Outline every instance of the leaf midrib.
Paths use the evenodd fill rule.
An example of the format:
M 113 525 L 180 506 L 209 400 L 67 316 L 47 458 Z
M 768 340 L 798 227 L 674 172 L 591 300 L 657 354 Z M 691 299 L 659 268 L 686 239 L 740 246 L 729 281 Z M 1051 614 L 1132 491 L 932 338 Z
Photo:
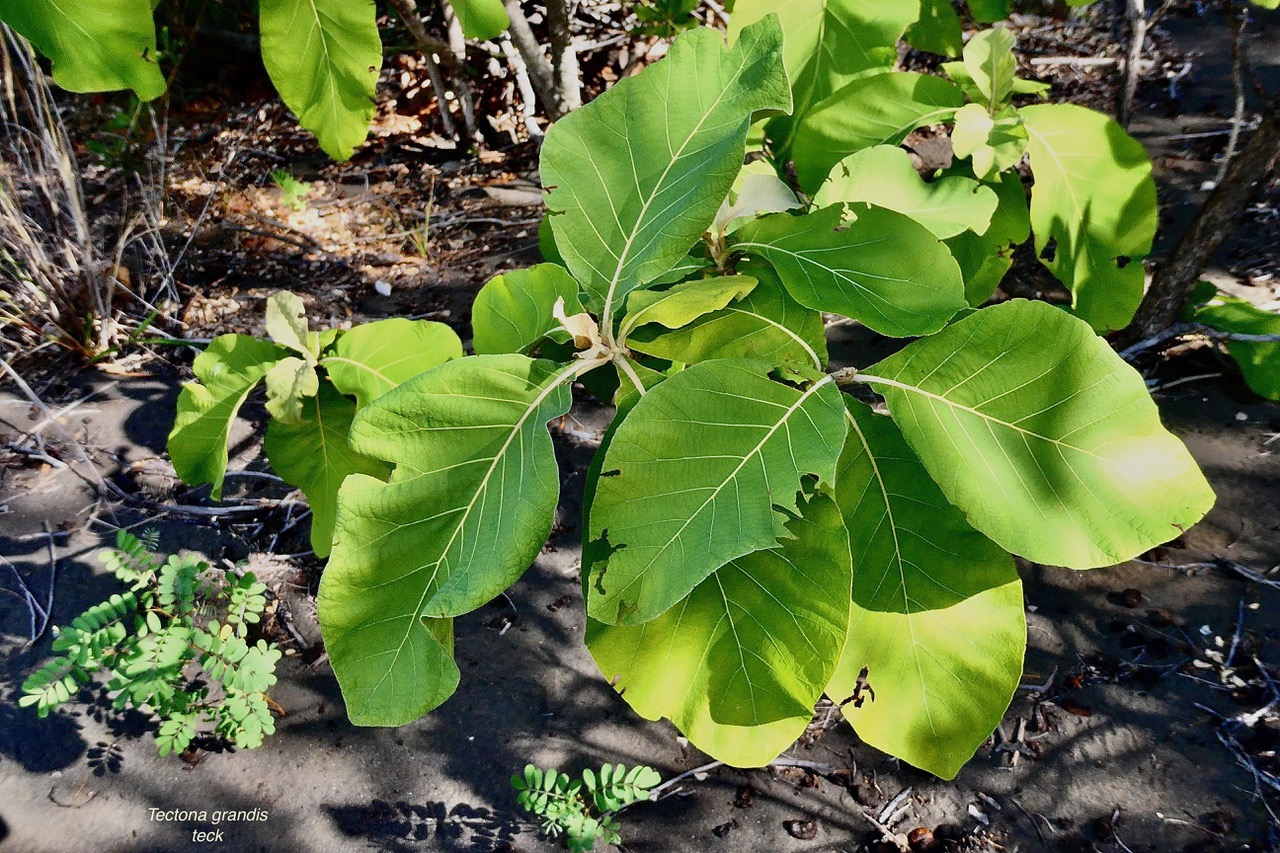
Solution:
M 806 389 L 798 398 L 775 422 L 766 432 L 757 445 L 744 455 L 738 464 L 697 508 L 688 517 L 676 532 L 660 547 L 645 565 L 635 572 L 634 577 L 613 594 L 613 598 L 620 601 L 622 595 L 650 571 L 655 561 L 681 537 L 687 527 L 696 519 L 730 482 L 735 480 L 748 461 L 761 453 L 765 445 L 776 433 L 804 404 L 813 395 L 820 389 L 833 381 L 831 377 L 827 376 Z
M 396 666 L 400 655 L 418 623 L 421 610 L 430 593 L 431 585 L 438 574 L 440 565 L 448 554 L 459 532 L 470 515 L 480 494 L 486 489 L 488 482 L 513 441 L 520 432 L 525 423 L 549 396 L 562 385 L 566 378 L 581 370 L 581 364 L 571 364 L 550 380 L 513 426 L 502 446 L 494 456 L 489 468 L 474 491 L 472 498 L 462 513 L 446 545 L 441 549 L 439 557 L 432 566 L 424 565 L 411 574 L 415 574 L 419 571 L 430 570 L 435 573 L 428 580 L 416 605 L 408 614 L 408 626 L 394 653 L 394 657 L 379 680 L 368 692 L 368 696 L 361 709 L 368 707 L 377 692 Z

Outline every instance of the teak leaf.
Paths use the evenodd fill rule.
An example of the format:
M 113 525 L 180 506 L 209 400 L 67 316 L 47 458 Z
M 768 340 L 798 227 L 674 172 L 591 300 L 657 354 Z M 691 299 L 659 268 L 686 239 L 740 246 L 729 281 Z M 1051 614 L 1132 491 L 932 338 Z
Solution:
M 680 260 L 708 227 L 742 166 L 747 132 L 753 113 L 790 110 L 790 95 L 781 56 L 781 34 L 772 15 L 743 31 L 735 46 L 726 50 L 720 34 L 710 29 L 694 29 L 677 38 L 665 59 L 622 81 L 600 97 L 556 123 L 548 133 L 541 154 L 542 180 L 551 189 L 547 202 L 556 243 L 568 267 L 590 296 L 590 306 L 602 313 L 602 329 L 608 330 L 625 294 L 659 276 Z
M 977 307 L 990 298 L 1012 265 L 1012 247 L 1024 243 L 1030 237 L 1030 221 L 1026 191 L 1016 171 L 1002 172 L 991 186 L 999 200 L 989 226 L 984 233 L 963 232 L 945 241 L 961 270 L 965 283 L 966 299 L 971 306 Z
M 769 132 L 783 161 L 790 141 L 793 123 L 798 121 L 815 105 L 861 75 L 880 69 L 887 71 L 898 59 L 897 42 L 906 29 L 919 15 L 919 0 L 744 0 L 734 6 L 729 31 L 731 41 L 745 28 L 769 13 L 778 13 L 784 37 L 783 57 L 788 76 L 791 81 L 794 104 L 791 116 L 772 119 Z
M 982 97 L 980 102 L 989 108 L 992 114 L 1007 103 L 1013 93 L 1017 67 L 1013 52 L 1016 40 L 1009 30 L 1001 28 L 993 28 L 976 33 L 964 48 L 963 63 L 969 78 Z
M 955 157 L 970 159 L 975 175 L 984 180 L 994 180 L 999 172 L 1011 169 L 1018 164 L 1026 150 L 1028 142 L 1028 133 L 1017 111 L 1008 107 L 993 116 L 982 105 L 970 103 L 956 112 L 951 138 Z
M 334 385 L 342 393 L 356 397 L 357 405 L 362 408 L 412 377 L 463 355 L 462 345 L 456 333 L 445 324 L 431 321 L 391 318 L 360 325 L 342 334 L 322 363 Z
M 264 377 L 267 397 L 266 408 L 273 418 L 288 424 L 297 424 L 301 421 L 303 400 L 315 396 L 319 388 L 319 379 L 315 367 L 302 359 L 290 356 L 277 361 L 266 373 Z
M 753 290 L 757 283 L 755 279 L 745 276 L 726 276 L 683 283 L 662 291 L 647 290 L 634 292 L 627 301 L 627 313 L 623 319 L 619 333 L 619 341 L 624 343 L 632 329 L 655 323 L 670 329 L 682 328 L 702 316 L 722 309 L 731 303 L 739 301 Z
M 287 291 L 280 291 L 271 295 L 266 301 L 265 314 L 265 328 L 269 338 L 274 342 L 289 349 L 302 356 L 313 365 L 318 354 L 311 341 L 304 301 L 297 295 Z
M 822 371 L 827 361 L 825 330 L 820 312 L 802 306 L 789 295 L 773 269 L 763 264 L 740 263 L 737 271 L 758 282 L 745 297 L 718 310 L 700 316 L 677 329 L 667 329 L 659 324 L 639 326 L 627 336 L 627 346 L 633 350 L 676 362 L 695 363 L 717 359 L 744 358 L 762 361 L 777 367 L 810 367 Z
M 854 693 L 864 667 L 875 698 L 844 704 L 843 713 L 865 742 L 946 779 L 952 778 L 999 722 L 1021 678 L 1026 634 L 1021 583 L 1009 554 L 973 529 L 944 497 L 890 418 L 875 414 L 863 404 L 847 397 L 850 429 L 837 476 L 836 499 L 850 532 L 854 564 L 853 606 L 847 640 L 837 670 L 825 692 L 837 702 Z
M 389 483 L 363 476 L 348 478 L 340 493 L 333 563 L 343 566 L 338 578 L 378 578 L 386 596 L 389 588 L 409 591 L 407 603 L 418 616 L 455 616 L 481 606 L 516 580 L 534 559 L 550 532 L 559 491 L 558 472 L 546 423 L 568 411 L 570 368 L 552 372 L 553 364 L 517 355 L 494 355 L 453 360 L 412 379 L 359 412 L 349 440 L 354 451 L 396 465 Z
M 348 476 L 340 490 L 333 553 L 321 583 L 318 610 L 330 657 L 347 699 L 352 721 L 362 725 L 399 725 L 419 717 L 449 694 L 457 680 L 456 666 L 440 662 L 441 643 L 431 641 L 429 626 L 448 623 L 438 618 L 460 614 L 480 606 L 511 584 L 530 565 L 549 535 L 559 494 L 559 476 L 546 423 L 569 409 L 568 371 L 518 355 L 494 355 L 452 360 L 407 382 L 360 412 L 351 428 L 351 448 L 362 454 L 396 464 L 389 483 L 359 474 Z
M 263 62 L 284 103 L 297 114 L 300 124 L 315 135 L 323 151 L 336 160 L 346 160 L 365 139 L 374 113 L 374 96 L 378 72 L 382 62 L 382 48 L 372 0 L 261 0 L 259 26 Z
M 586 641 L 603 675 L 638 713 L 647 719 L 670 718 L 695 746 L 715 758 L 739 767 L 761 766 L 773 760 L 799 736 L 811 720 L 815 704 L 836 667 L 848 623 L 851 581 L 848 535 L 832 499 L 818 493 L 803 508 L 803 515 L 787 522 L 787 534 L 777 547 L 748 554 L 721 567 L 666 613 L 642 625 L 619 627 L 588 619 Z
M 472 307 L 473 345 L 478 354 L 520 353 L 529 355 L 548 337 L 560 343 L 567 341 L 567 335 L 553 315 L 553 307 L 558 299 L 563 299 L 568 310 L 575 315 L 583 310 L 577 282 L 558 264 L 544 263 L 529 268 L 513 270 L 494 277 L 482 287 Z
M 356 412 L 356 405 L 325 382 L 319 387 L 318 395 L 303 402 L 299 421 L 293 425 L 274 418 L 267 427 L 264 449 L 271 466 L 284 480 L 301 488 L 306 496 L 312 512 L 311 543 L 317 557 L 329 556 L 332 543 L 338 491 L 347 474 L 361 473 L 384 481 L 390 474 L 390 465 L 361 455 L 349 448 L 348 434 Z
M 853 317 L 879 333 L 898 337 L 928 334 L 940 329 L 966 302 L 959 268 L 944 245 L 924 227 L 901 213 L 857 203 L 849 206 L 836 205 L 801 216 L 779 214 L 763 217 L 745 225 L 734 236 L 732 248 L 764 260 L 774 267 L 791 295 L 804 306 Z
M 921 12 L 919 18 L 905 34 L 905 41 L 913 47 L 919 50 L 944 56 L 960 56 L 963 48 L 963 26 L 950 0 L 921 0 Z
M 587 602 L 589 615 L 611 624 L 638 624 L 662 614 L 720 566 L 753 551 L 772 547 L 786 531 L 782 521 L 796 510 L 806 477 L 830 484 L 845 430 L 840 394 L 828 378 L 802 390 L 768 378 L 769 365 L 745 360 L 722 360 L 700 363 L 663 381 L 636 404 L 616 432 L 608 448 L 590 514 L 590 540 L 606 542 L 611 553 L 591 566 Z
M 799 187 L 806 192 L 815 193 L 835 165 L 851 153 L 877 145 L 897 145 L 916 127 L 948 121 L 964 103 L 963 91 L 948 81 L 937 77 L 906 72 L 889 72 L 856 80 L 816 105 L 800 122 L 791 150 Z
M 982 234 L 987 230 L 998 203 L 995 191 L 970 178 L 950 174 L 926 183 L 913 166 L 909 154 L 897 146 L 877 146 L 851 154 L 838 164 L 813 197 L 814 206 L 820 208 L 839 203 L 864 202 L 904 214 L 927 228 L 938 238 L 945 239 L 967 231 Z
M 288 355 L 288 351 L 270 342 L 244 335 L 223 335 L 214 339 L 206 350 L 196 357 L 192 368 L 199 382 L 185 383 L 177 403 L 177 419 L 168 439 L 168 449 L 176 472 L 183 481 L 191 484 L 208 483 L 212 485 L 212 498 L 219 499 L 228 460 L 228 442 L 231 426 L 244 400 L 274 364 Z
M 166 81 L 157 62 L 156 30 L 150 0 L 76 0 L 72 2 L 53 0 L 0 0 L 0 19 L 29 40 L 39 52 L 51 60 L 54 82 L 68 91 L 82 93 L 132 89 L 140 100 L 147 101 L 160 97 L 166 91 Z
M 511 21 L 501 0 L 446 0 L 456 15 L 463 32 L 467 38 L 481 40 L 493 39 L 507 29 Z
M 1155 188 L 1151 163 L 1143 147 L 1108 116 L 1071 104 L 1044 104 L 1020 109 L 1029 137 L 1028 151 L 1035 182 L 1032 190 L 1030 211 L 1037 253 L 1043 263 L 1073 293 L 1073 311 L 1098 331 L 1126 327 L 1142 299 L 1144 284 L 1143 259 L 1150 251 L 1158 220 Z
M 859 375 L 883 395 L 908 441 L 949 500 L 962 510 L 972 525 L 1006 549 L 1036 562 L 1081 569 L 1116 564 L 1172 539 L 1206 514 L 1215 496 L 1182 442 L 1165 430 L 1143 380 L 1087 324 L 1046 303 L 1014 300 L 975 312 L 929 338 L 919 340 Z

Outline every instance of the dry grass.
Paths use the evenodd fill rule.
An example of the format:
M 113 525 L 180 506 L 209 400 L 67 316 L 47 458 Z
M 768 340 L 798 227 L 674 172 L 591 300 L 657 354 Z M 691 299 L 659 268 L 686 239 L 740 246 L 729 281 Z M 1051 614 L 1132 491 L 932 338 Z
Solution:
M 62 347 L 88 359 L 112 355 L 162 312 L 154 306 L 173 290 L 172 270 L 162 237 L 165 151 L 160 150 L 161 170 L 146 180 L 136 173 L 123 201 L 126 217 L 90 217 L 75 152 L 49 84 L 28 42 L 0 24 L 0 357 L 11 363 L 50 346 Z M 159 284 L 149 289 L 143 278 Z

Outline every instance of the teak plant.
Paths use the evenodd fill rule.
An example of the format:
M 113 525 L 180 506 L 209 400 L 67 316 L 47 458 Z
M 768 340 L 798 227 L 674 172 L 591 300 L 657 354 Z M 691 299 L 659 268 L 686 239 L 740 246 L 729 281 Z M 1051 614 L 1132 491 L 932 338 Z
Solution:
M 1149 162 L 1111 120 L 1074 106 L 1011 107 L 1011 94 L 1036 88 L 1016 79 L 1007 36 L 981 35 L 948 80 L 892 71 L 899 38 L 920 10 L 912 3 L 804 3 L 811 16 L 739 8 L 729 44 L 711 29 L 681 34 L 667 56 L 552 126 L 541 153 L 541 177 L 548 194 L 547 263 L 497 276 L 480 291 L 473 309 L 473 357 L 411 355 L 362 395 L 337 366 L 366 361 L 344 342 L 391 339 L 371 332 L 310 333 L 294 308 L 268 325 L 279 344 L 226 335 L 198 360 L 170 446 L 182 476 L 221 483 L 229 417 L 264 374 L 274 419 L 266 451 L 284 478 L 285 440 L 270 436 L 286 414 L 315 437 L 314 409 L 340 411 L 330 450 L 355 461 L 323 479 L 326 511 L 316 510 L 318 554 L 333 520 L 332 549 L 317 602 L 327 649 L 354 724 L 400 726 L 437 707 L 457 688 L 452 619 L 481 607 L 521 577 L 552 531 L 560 478 L 547 423 L 568 413 L 576 380 L 618 410 L 587 475 L 582 568 L 589 648 L 604 676 L 644 718 L 668 717 L 702 751 L 739 767 L 767 764 L 802 734 L 821 695 L 834 699 L 865 742 L 950 779 L 998 723 L 1021 677 L 1026 635 L 1021 584 L 1011 555 L 1078 570 L 1113 565 L 1175 537 L 1207 512 L 1214 495 L 1184 445 L 1164 429 L 1142 379 L 1095 334 L 1131 308 L 1130 276 L 1148 241 Z M 1007 267 L 1008 246 L 1029 239 L 1028 221 L 1077 300 L 1071 310 L 1018 299 L 980 308 Z M 909 342 L 882 362 L 854 367 L 829 364 L 824 311 Z M 928 183 L 895 146 L 912 127 L 950 121 L 968 158 Z M 1029 210 L 1014 168 L 1025 146 L 1038 179 Z M 764 158 L 744 165 L 753 127 L 763 126 Z
M 592 850 L 597 839 L 609 844 L 621 844 L 620 825 L 615 816 L 622 809 L 648 797 L 661 780 L 660 775 L 650 767 L 637 765 L 629 769 L 623 764 L 612 765 L 606 763 L 596 772 L 586 768 L 578 780 L 555 769 L 543 770 L 532 764 L 526 765 L 522 774 L 513 776 L 510 783 L 516 791 L 519 806 L 542 819 L 542 830 L 554 838 L 564 834 L 568 848 L 575 853 Z
M 20 706 L 35 706 L 40 718 L 70 699 L 102 669 L 110 673 L 105 689 L 114 694 L 114 707 L 148 709 L 161 720 L 156 740 L 161 755 L 184 751 L 199 734 L 212 734 L 242 748 L 256 748 L 275 728 L 266 693 L 276 679 L 274 669 L 282 654 L 272 643 L 247 641 L 249 626 L 260 622 L 266 603 L 265 586 L 250 573 L 215 572 L 205 563 L 191 557 L 170 556 L 166 562 L 154 556 L 154 537 L 140 539 L 123 530 L 118 533 L 116 549 L 101 553 L 101 559 L 129 589 L 89 608 L 56 634 L 52 649 L 59 654 L 25 680 Z M 220 613 L 222 622 L 206 617 Z
M 876 699 L 842 706 L 862 739 L 942 776 L 952 776 L 996 725 L 1020 678 L 1025 632 L 1020 582 L 1009 551 L 1039 562 L 1083 569 L 1121 562 L 1175 536 L 1207 512 L 1214 495 L 1182 444 L 1164 429 L 1141 379 L 1079 318 L 1047 304 L 1015 300 L 976 311 L 967 306 L 962 270 L 936 232 L 904 212 L 835 197 L 824 207 L 743 161 L 751 124 L 792 114 L 807 65 L 789 82 L 782 27 L 772 13 L 735 30 L 731 47 L 715 31 L 695 30 L 676 39 L 669 56 L 553 126 L 540 160 L 557 262 L 503 274 L 480 291 L 473 315 L 475 355 L 449 361 L 399 385 L 356 415 L 349 436 L 355 451 L 394 466 L 389 479 L 354 473 L 340 489 L 332 555 L 318 595 L 321 624 L 352 721 L 364 725 L 404 724 L 446 700 L 460 677 L 452 656 L 452 619 L 481 606 L 521 576 L 549 535 L 558 498 L 558 472 L 546 423 L 569 411 L 573 381 L 616 387 L 618 414 L 589 473 L 583 566 L 588 645 L 603 673 L 643 717 L 670 717 L 698 748 L 737 765 L 764 765 L 799 736 L 823 692 L 839 701 L 869 679 Z M 850 317 L 883 334 L 917 339 L 878 364 L 828 373 L 823 311 Z M 898 33 L 887 32 L 880 83 L 893 91 L 899 75 L 886 69 Z M 1112 152 L 1117 138 L 1109 131 L 1090 136 L 1089 146 Z M 1064 259 L 1095 244 L 1058 239 Z M 993 78 L 1002 90 L 1015 86 L 1003 61 Z M 1063 229 L 1092 229 L 1095 220 L 1069 219 Z

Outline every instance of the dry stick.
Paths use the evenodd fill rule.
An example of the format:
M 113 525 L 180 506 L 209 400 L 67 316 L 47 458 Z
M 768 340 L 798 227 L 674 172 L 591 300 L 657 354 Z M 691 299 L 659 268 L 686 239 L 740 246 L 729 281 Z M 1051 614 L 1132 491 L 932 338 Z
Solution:
M 451 4 L 445 2 L 442 6 L 443 15 L 448 31 L 450 49 L 453 56 L 451 71 L 455 93 L 462 111 L 467 142 L 482 142 L 476 121 L 473 98 L 470 85 L 466 77 L 464 68 L 466 60 L 466 42 L 460 21 Z
M 1140 63 L 1145 44 L 1147 29 L 1144 0 L 1126 0 L 1126 15 L 1129 25 L 1129 41 L 1127 57 L 1124 64 L 1123 82 L 1117 109 L 1117 121 L 1123 127 L 1127 128 L 1130 122 L 1134 98 L 1140 74 Z
M 504 34 L 500 41 L 501 52 L 514 72 L 522 103 L 521 110 L 522 119 L 531 138 L 541 140 L 545 134 L 537 123 L 536 112 L 537 96 L 530 79 L 527 66 L 523 58 L 512 43 L 510 37 Z
M 1232 79 L 1236 97 L 1235 106 L 1228 143 L 1214 181 L 1215 185 L 1223 180 L 1237 149 L 1241 127 L 1243 123 L 1246 104 L 1245 85 L 1245 62 L 1244 35 L 1248 20 L 1247 13 L 1242 14 L 1236 7 L 1234 0 L 1228 0 L 1226 9 L 1229 23 L 1232 31 Z
M 573 0 L 546 0 L 548 26 L 553 62 L 554 79 L 556 90 L 556 109 L 560 116 L 569 113 L 582 105 L 580 72 L 576 49 L 573 43 L 571 31 L 572 9 Z
M 452 55 L 448 45 L 430 37 L 426 31 L 418 12 L 415 0 L 389 0 L 390 4 L 395 10 L 408 29 L 421 53 L 428 72 L 428 76 L 438 104 L 442 123 L 446 135 L 456 139 L 456 128 L 448 109 L 446 97 L 448 87 L 435 55 Z

